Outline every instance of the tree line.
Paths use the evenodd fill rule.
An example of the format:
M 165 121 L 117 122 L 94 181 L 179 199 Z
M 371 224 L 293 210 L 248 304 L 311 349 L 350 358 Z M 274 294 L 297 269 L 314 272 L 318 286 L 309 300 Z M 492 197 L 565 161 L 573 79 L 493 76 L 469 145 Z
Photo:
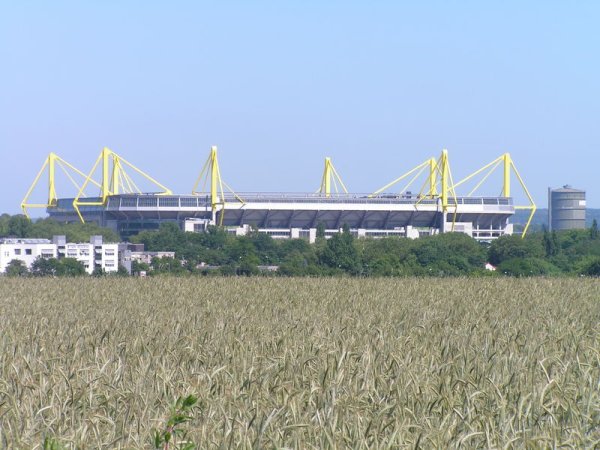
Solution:
M 595 220 L 590 229 L 555 232 L 542 231 L 528 234 L 524 240 L 518 235 L 500 237 L 489 244 L 481 243 L 462 233 L 448 233 L 414 239 L 396 237 L 374 238 L 355 238 L 348 229 L 327 239 L 320 232 L 314 245 L 302 239 L 274 239 L 268 235 L 253 231 L 245 236 L 233 236 L 221 227 L 210 227 L 206 233 L 183 232 L 175 223 L 163 223 L 158 231 L 145 231 L 129 238 L 132 243 L 143 243 L 147 251 L 170 251 L 175 253 L 175 258 L 154 258 L 151 264 L 133 263 L 133 272 L 145 271 L 150 275 L 170 274 L 179 275 L 197 274 L 204 275 L 245 275 L 274 274 L 282 276 L 487 276 L 501 275 L 521 276 L 568 276 L 581 275 L 600 276 L 600 238 L 597 224 Z M 1 215 L 0 220 L 0 236 L 35 237 L 51 238 L 55 234 L 67 235 L 69 241 L 88 241 L 91 234 L 102 234 L 106 241 L 118 242 L 118 237 L 113 231 L 101 228 L 93 224 L 61 224 L 50 219 L 31 222 L 23 216 Z M 56 261 L 36 261 L 30 272 L 34 275 L 73 276 L 85 273 L 72 262 L 63 259 Z M 9 274 L 22 275 L 28 270 L 15 262 Z M 497 268 L 493 272 L 485 269 L 486 261 Z
M 86 276 L 88 274 L 83 264 L 75 258 L 45 258 L 37 257 L 29 269 L 23 261 L 15 259 L 9 262 L 6 269 L 6 276 L 22 276 L 45 277 L 69 277 Z M 120 266 L 117 272 L 111 273 L 110 276 L 125 276 L 130 275 L 124 267 Z M 105 276 L 110 275 L 99 267 L 92 272 L 91 276 Z
M 107 228 L 101 227 L 94 223 L 61 223 L 51 218 L 41 219 L 33 221 L 22 215 L 16 215 L 2 214 L 0 217 L 0 237 L 31 238 L 42 238 L 51 239 L 56 235 L 65 235 L 68 242 L 89 242 L 90 235 L 102 235 L 105 242 L 119 242 L 119 236 L 113 231 Z
M 447 233 L 424 237 L 415 240 L 397 237 L 373 238 L 356 238 L 347 230 L 329 238 L 319 237 L 314 245 L 299 239 L 277 240 L 255 231 L 245 236 L 230 236 L 224 229 L 213 227 L 206 233 L 185 233 L 175 224 L 163 224 L 158 231 L 145 231 L 131 238 L 133 242 L 143 243 L 148 251 L 174 251 L 176 258 L 155 258 L 150 265 L 136 266 L 133 270 L 145 270 L 149 273 L 254 275 L 271 266 L 278 266 L 277 274 L 285 276 L 487 276 L 502 275 L 519 276 L 570 276 L 581 275 L 600 276 L 600 238 L 596 221 L 590 229 L 555 232 L 544 231 L 530 234 L 524 239 L 516 235 L 500 237 L 489 244 L 480 243 L 463 233 Z M 495 271 L 485 270 L 486 261 L 495 267 Z

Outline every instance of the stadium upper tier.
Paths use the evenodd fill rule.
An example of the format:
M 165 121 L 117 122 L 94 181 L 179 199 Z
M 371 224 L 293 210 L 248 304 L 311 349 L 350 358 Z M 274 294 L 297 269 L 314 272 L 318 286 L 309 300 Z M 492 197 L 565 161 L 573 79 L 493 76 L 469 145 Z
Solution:
M 236 195 L 226 194 L 224 204 L 218 205 L 213 215 L 211 200 L 209 196 L 130 194 L 110 196 L 106 205 L 80 206 L 80 212 L 86 221 L 92 221 L 114 229 L 125 236 L 141 230 L 157 228 L 161 222 L 170 221 L 182 222 L 188 219 L 200 219 L 230 227 L 242 227 L 246 225 L 266 230 L 301 229 L 306 230 L 319 227 L 334 230 L 347 226 L 355 230 L 361 229 L 382 231 L 414 228 L 431 234 L 432 230 L 449 231 L 453 229 L 466 232 L 465 224 L 470 224 L 469 231 L 474 237 L 483 239 L 496 237 L 507 232 L 508 219 L 514 214 L 515 209 L 511 198 L 497 197 L 457 197 L 452 199 L 453 208 L 451 213 L 444 213 L 440 200 L 435 198 L 420 198 L 416 196 L 387 194 L 376 196 L 365 194 L 340 194 L 327 197 L 320 194 L 284 193 L 240 193 Z M 61 221 L 78 221 L 79 217 L 73 205 L 74 198 L 59 199 L 55 207 L 48 208 L 49 216 Z

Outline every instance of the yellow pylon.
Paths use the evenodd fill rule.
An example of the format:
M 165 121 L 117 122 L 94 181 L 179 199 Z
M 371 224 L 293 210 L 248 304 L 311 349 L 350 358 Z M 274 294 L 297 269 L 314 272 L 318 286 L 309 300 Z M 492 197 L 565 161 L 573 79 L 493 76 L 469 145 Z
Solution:
M 326 196 L 324 197 L 331 197 L 331 187 L 333 183 L 333 185 L 336 193 L 339 193 L 339 188 L 340 186 L 344 193 L 348 193 L 347 189 L 341 178 L 333 165 L 330 157 L 326 157 L 325 160 L 323 173 L 320 188 L 315 192 Z
M 447 150 L 443 150 L 441 155 L 436 161 L 436 158 L 430 158 L 374 192 L 368 197 L 374 197 L 384 192 L 401 181 L 411 177 L 399 192 L 401 194 L 407 192 L 408 188 L 420 177 L 427 168 L 429 169 L 427 178 L 419 191 L 419 199 L 426 198 L 442 198 L 442 203 L 444 208 L 448 208 L 448 199 L 451 192 L 449 180 L 451 179 L 451 175 Z M 438 191 L 438 183 L 441 183 L 441 192 Z
M 244 204 L 244 202 L 225 182 L 221 176 L 218 160 L 217 150 L 217 146 L 212 146 L 210 150 L 209 156 L 203 166 L 192 188 L 192 195 L 210 195 L 212 215 L 213 215 L 213 223 L 216 219 L 216 213 L 219 206 L 221 206 L 220 226 L 222 224 L 224 216 L 223 212 L 226 206 L 224 185 L 229 190 L 240 203 Z M 206 192 L 206 185 L 210 182 L 210 192 Z M 198 190 L 199 184 L 203 182 L 202 188 Z
M 69 180 L 79 192 L 81 185 L 70 175 L 69 170 L 75 173 L 85 179 L 87 175 L 60 157 L 52 151 L 45 160 L 41 168 L 27 192 L 21 204 L 21 207 L 25 216 L 29 217 L 28 208 L 46 208 L 55 207 L 57 203 L 57 194 L 56 187 L 57 167 L 61 169 Z M 48 173 L 48 182 L 47 203 L 29 203 L 29 199 L 39 181 L 46 169 Z M 100 187 L 99 183 L 92 181 L 96 186 Z
M 516 176 L 526 196 L 529 201 L 529 205 L 515 205 L 515 210 L 529 210 L 530 214 L 521 236 L 524 238 L 527 232 L 537 208 L 534 201 L 509 153 L 505 153 L 472 173 L 455 184 L 452 188 L 456 188 L 477 176 L 483 173 L 483 176 L 475 186 L 466 196 L 471 196 L 501 164 L 503 167 L 503 173 L 502 196 L 507 198 L 511 196 L 511 173 Z
M 101 206 L 106 205 L 108 197 L 112 195 L 117 195 L 121 193 L 142 193 L 133 180 L 126 172 L 124 168 L 128 167 L 156 186 L 163 190 L 156 195 L 171 195 L 172 191 L 144 172 L 139 169 L 105 146 L 101 152 L 84 182 L 81 186 L 73 202 L 73 206 L 82 222 L 85 222 L 80 210 L 80 206 Z M 85 189 L 90 182 L 100 187 L 100 200 L 94 201 L 80 199 L 85 196 Z M 100 163 L 102 168 L 101 183 L 94 181 L 93 177 Z

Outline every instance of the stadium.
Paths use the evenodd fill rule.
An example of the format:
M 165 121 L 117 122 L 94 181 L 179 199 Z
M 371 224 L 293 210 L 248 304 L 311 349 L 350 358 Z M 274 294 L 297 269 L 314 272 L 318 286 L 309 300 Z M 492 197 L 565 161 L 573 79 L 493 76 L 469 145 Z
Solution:
M 92 222 L 116 230 L 124 239 L 141 231 L 158 229 L 161 223 L 174 222 L 187 231 L 202 232 L 212 225 L 223 226 L 231 233 L 242 236 L 252 230 L 268 234 L 275 238 L 303 238 L 314 241 L 318 233 L 328 236 L 346 227 L 357 237 L 403 236 L 411 238 L 453 231 L 465 233 L 478 240 L 489 241 L 514 231 L 510 219 L 518 208 L 531 210 L 530 219 L 535 211 L 535 205 L 510 155 L 506 153 L 454 184 L 446 149 L 438 158 L 430 158 L 373 193 L 349 193 L 330 159 L 326 157 L 320 188 L 312 193 L 294 193 L 234 192 L 222 179 L 217 156 L 217 148 L 213 146 L 190 194 L 178 195 L 106 147 L 102 150 L 90 172 L 86 174 L 53 153 L 48 156 L 21 204 L 25 215 L 31 207 L 45 207 L 49 217 L 61 222 Z M 500 196 L 478 196 L 474 194 L 496 169 L 501 169 L 502 183 Z M 58 197 L 56 193 L 56 178 L 60 168 L 76 188 L 76 196 Z M 48 177 L 48 198 L 46 203 L 31 203 L 30 198 L 45 172 Z M 515 205 L 511 196 L 511 178 L 516 178 L 529 200 L 529 205 Z M 156 192 L 146 192 L 139 189 L 134 177 L 142 178 L 156 187 Z M 475 183 L 475 187 L 465 194 L 460 193 L 466 186 Z M 85 193 L 94 188 L 100 192 L 91 197 Z

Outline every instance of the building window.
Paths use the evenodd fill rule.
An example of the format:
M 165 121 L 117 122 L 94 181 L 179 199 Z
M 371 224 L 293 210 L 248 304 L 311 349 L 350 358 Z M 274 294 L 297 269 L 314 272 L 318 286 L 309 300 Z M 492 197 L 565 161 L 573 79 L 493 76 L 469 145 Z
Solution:
M 15 249 L 15 255 L 21 255 L 21 249 Z
M 32 255 L 32 249 L 25 249 L 25 254 L 28 255 Z

